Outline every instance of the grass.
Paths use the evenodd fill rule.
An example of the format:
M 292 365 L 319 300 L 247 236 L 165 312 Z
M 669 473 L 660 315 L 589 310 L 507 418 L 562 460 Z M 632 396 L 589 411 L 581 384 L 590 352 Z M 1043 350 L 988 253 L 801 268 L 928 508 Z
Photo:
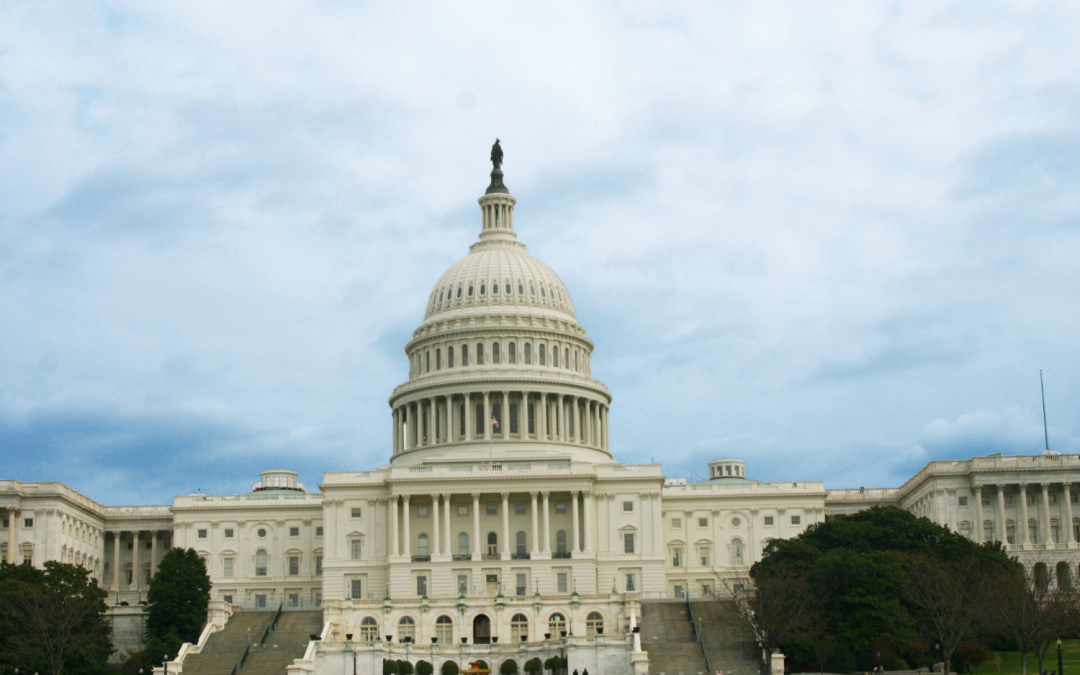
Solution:
M 1021 671 L 1020 657 L 1019 652 L 994 652 L 988 661 L 977 668 L 977 675 L 1020 675 Z M 1062 640 L 1062 656 L 1064 668 L 1064 675 L 1080 675 L 1080 640 Z M 1057 670 L 1057 645 L 1052 645 L 1047 653 L 1044 666 L 1047 672 Z M 1032 654 L 1027 654 L 1027 671 L 1029 675 L 1038 675 L 1038 663 L 1036 657 Z

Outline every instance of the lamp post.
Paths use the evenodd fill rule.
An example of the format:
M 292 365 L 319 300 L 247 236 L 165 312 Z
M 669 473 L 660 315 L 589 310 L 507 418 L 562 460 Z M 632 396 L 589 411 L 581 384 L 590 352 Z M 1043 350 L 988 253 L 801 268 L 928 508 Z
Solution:
M 1058 675 L 1064 675 L 1062 653 L 1061 649 L 1062 645 L 1062 641 L 1059 637 L 1057 640 L 1057 651 L 1058 671 Z

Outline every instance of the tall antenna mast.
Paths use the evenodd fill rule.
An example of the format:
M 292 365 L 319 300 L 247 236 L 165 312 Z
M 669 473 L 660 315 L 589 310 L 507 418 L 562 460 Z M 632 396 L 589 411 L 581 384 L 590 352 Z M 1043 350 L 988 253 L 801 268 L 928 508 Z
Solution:
M 1042 409 L 1044 421 L 1044 438 L 1046 451 L 1049 451 L 1048 432 L 1045 399 L 1045 393 L 1042 370 L 1040 368 L 1040 386 L 1042 398 Z

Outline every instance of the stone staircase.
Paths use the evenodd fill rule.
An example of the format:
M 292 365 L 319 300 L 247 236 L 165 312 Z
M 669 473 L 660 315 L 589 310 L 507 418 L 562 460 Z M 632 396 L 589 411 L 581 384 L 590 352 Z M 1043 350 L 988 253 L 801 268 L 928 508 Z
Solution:
M 693 603 L 693 611 L 700 627 L 701 638 L 709 658 L 709 664 L 713 670 L 723 671 L 724 675 L 757 675 L 763 671 L 759 649 L 753 636 L 736 623 L 730 620 L 731 612 L 728 605 L 722 604 L 730 601 L 703 601 Z
M 303 657 L 312 634 L 320 634 L 322 627 L 322 611 L 286 611 L 279 618 L 274 631 L 269 634 L 265 642 L 257 651 L 253 650 L 243 664 L 242 675 L 286 675 L 286 668 L 295 660 Z
M 642 647 L 649 655 L 649 675 L 710 675 L 702 651 L 702 645 L 695 640 L 693 628 L 685 601 L 643 601 L 640 631 Z
M 243 654 L 249 642 L 257 642 L 261 637 L 266 627 L 274 617 L 274 611 L 241 611 L 232 615 L 226 623 L 224 629 L 209 636 L 201 652 L 197 654 L 189 654 L 183 659 L 183 675 L 228 675 L 234 664 Z

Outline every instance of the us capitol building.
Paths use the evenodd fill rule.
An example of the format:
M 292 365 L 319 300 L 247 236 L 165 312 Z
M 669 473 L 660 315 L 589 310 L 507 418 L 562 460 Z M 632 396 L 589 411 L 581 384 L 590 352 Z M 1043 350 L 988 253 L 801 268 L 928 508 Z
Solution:
M 362 673 L 380 673 L 383 657 L 440 662 L 487 659 L 495 673 L 501 660 L 573 654 L 572 666 L 599 675 L 648 673 L 649 658 L 634 630 L 648 602 L 701 595 L 739 585 L 770 539 L 792 537 L 829 516 L 892 504 L 978 540 L 1000 540 L 1024 563 L 1063 583 L 1080 571 L 1080 509 L 1077 505 L 1080 457 L 1071 455 L 991 456 L 931 462 L 899 488 L 827 490 L 822 481 L 760 482 L 747 477 L 743 459 L 711 460 L 707 482 L 665 478 L 660 464 L 621 464 L 609 443 L 610 391 L 591 374 L 592 342 L 577 319 L 569 291 L 549 267 L 529 255 L 515 230 L 515 199 L 502 182 L 501 149 L 480 207 L 480 235 L 467 254 L 440 277 L 427 300 L 424 319 L 405 347 L 410 374 L 389 396 L 392 444 L 389 464 L 376 469 L 325 473 L 318 492 L 307 492 L 292 470 L 265 470 L 248 494 L 178 496 L 170 506 L 105 506 L 60 483 L 0 480 L 3 559 L 37 565 L 54 560 L 84 565 L 109 593 L 118 647 L 138 645 L 146 591 L 160 557 L 169 547 L 192 547 L 205 559 L 213 583 L 209 634 L 226 624 L 232 614 L 259 608 L 320 609 L 323 630 L 288 671 L 346 674 L 358 657 Z M 169 671 L 183 671 L 183 657 Z

